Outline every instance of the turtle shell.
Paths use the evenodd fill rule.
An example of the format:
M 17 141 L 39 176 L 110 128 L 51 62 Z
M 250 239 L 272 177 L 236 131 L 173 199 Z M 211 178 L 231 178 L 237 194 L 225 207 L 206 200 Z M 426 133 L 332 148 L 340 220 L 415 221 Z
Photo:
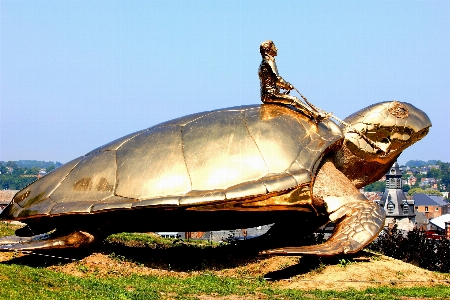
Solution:
M 330 120 L 326 120 L 317 125 L 301 114 L 287 107 L 269 104 L 229 108 L 194 114 L 169 121 L 131 134 L 111 142 L 65 164 L 17 193 L 10 204 L 5 210 L 2 217 L 20 219 L 75 213 L 93 213 L 109 210 L 169 206 L 200 206 L 223 201 L 245 199 L 292 189 L 297 186 L 310 184 L 323 155 L 335 145 L 340 145 L 343 135 L 338 126 Z

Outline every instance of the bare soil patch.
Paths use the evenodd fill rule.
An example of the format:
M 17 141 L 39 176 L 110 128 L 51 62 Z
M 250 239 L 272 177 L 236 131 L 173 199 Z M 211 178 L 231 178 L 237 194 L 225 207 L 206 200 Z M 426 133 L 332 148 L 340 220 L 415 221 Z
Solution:
M 255 256 L 230 263 L 231 267 L 208 265 L 199 270 L 185 270 L 181 268 L 173 269 L 166 262 L 158 263 L 158 259 L 138 260 L 112 253 L 93 253 L 77 261 L 69 262 L 30 254 L 6 253 L 0 253 L 0 261 L 4 263 L 21 263 L 29 265 L 36 264 L 58 272 L 62 272 L 80 277 L 92 276 L 97 277 L 125 276 L 133 274 L 143 275 L 174 276 L 184 278 L 206 273 L 221 276 L 244 278 L 252 278 L 263 277 L 275 279 L 272 284 L 282 288 L 310 290 L 311 289 L 334 290 L 344 290 L 350 288 L 361 290 L 370 287 L 388 286 L 409 287 L 443 285 L 450 285 L 450 275 L 432 272 L 404 262 L 384 256 L 362 251 L 359 255 L 351 257 L 337 257 L 319 260 L 311 257 Z

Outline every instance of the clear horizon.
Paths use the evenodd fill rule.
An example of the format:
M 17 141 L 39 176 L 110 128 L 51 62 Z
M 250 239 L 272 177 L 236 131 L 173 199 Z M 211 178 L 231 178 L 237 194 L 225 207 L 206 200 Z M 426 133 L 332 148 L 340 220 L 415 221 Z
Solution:
M 291 1 L 239 1 L 221 2 L 199 1 L 0 1 L 0 161 L 30 160 L 67 162 L 111 141 L 128 134 L 180 116 L 219 108 L 260 103 L 257 70 L 260 62 L 259 43 L 272 38 L 279 50 L 277 61 L 280 75 L 299 89 L 313 104 L 342 118 L 373 103 L 390 100 L 408 102 L 427 112 L 433 124 L 427 137 L 405 151 L 398 160 L 401 165 L 410 160 L 439 160 L 450 163 L 449 141 L 447 137 L 450 88 L 450 1 Z

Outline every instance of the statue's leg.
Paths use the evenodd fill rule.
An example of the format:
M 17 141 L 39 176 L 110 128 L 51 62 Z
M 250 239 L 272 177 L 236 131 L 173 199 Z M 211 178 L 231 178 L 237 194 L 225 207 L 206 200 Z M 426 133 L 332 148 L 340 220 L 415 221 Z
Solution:
M 62 235 L 57 235 L 56 232 L 49 234 L 40 234 L 29 237 L 9 236 L 0 238 L 0 251 L 14 251 L 37 250 L 57 249 L 68 248 L 76 248 L 87 245 L 92 244 L 95 240 L 94 236 L 89 233 L 82 231 L 75 231 L 68 234 Z
M 305 114 L 305 115 L 318 123 L 323 120 L 328 118 L 329 114 L 327 115 L 323 114 L 308 106 L 304 103 L 297 97 L 285 94 L 275 94 L 262 101 L 265 103 L 279 103 L 292 106 L 298 109 Z
M 346 176 L 336 169 L 331 159 L 326 159 L 320 168 L 314 182 L 313 189 L 313 201 L 316 208 L 328 215 L 329 220 L 335 223 L 335 229 L 331 237 L 324 244 L 301 247 L 295 247 L 281 248 L 268 251 L 265 253 L 272 254 L 296 255 L 309 254 L 321 255 L 323 256 L 348 253 L 354 253 L 360 250 L 376 238 L 378 234 L 383 228 L 386 214 L 383 209 L 377 204 L 368 200 L 360 193 Z
M 324 202 L 329 206 L 334 206 L 336 202 L 343 204 L 332 212 L 328 218 L 335 223 L 335 229 L 331 237 L 323 244 L 298 247 L 291 247 L 281 248 L 265 251 L 264 254 L 295 255 L 302 255 L 309 254 L 323 256 L 327 256 L 339 254 L 345 254 L 356 253 L 375 239 L 384 226 L 385 214 L 384 210 L 374 202 L 347 197 L 325 197 Z

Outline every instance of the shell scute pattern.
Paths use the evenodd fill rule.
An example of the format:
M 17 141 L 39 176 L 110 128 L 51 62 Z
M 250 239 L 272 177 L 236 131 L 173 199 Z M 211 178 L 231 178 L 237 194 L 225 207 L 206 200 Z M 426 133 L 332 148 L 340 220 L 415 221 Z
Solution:
M 24 189 L 18 192 L 13 199 L 13 203 L 14 202 L 21 208 L 34 205 L 47 199 L 48 199 L 55 189 L 58 188 L 72 170 L 84 157 L 82 157 L 75 159 L 56 169 L 44 177 L 46 180 L 38 180 L 28 186 Z
M 9 212 L 20 219 L 40 215 L 74 213 L 88 213 L 107 210 L 155 206 L 199 205 L 216 201 L 245 198 L 291 189 L 296 186 L 309 183 L 314 176 L 314 168 L 320 161 L 326 149 L 342 140 L 342 133 L 336 124 L 328 120 L 316 126 L 302 115 L 282 106 L 272 105 L 254 105 L 200 113 L 169 121 L 123 137 L 96 149 L 62 166 L 18 193 L 14 199 L 15 205 L 10 206 Z

